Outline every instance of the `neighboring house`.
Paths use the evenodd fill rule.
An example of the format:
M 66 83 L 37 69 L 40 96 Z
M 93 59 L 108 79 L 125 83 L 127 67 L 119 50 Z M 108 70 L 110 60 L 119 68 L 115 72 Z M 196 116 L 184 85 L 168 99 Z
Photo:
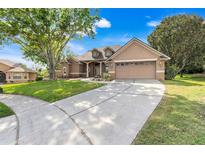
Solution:
M 169 60 L 170 58 L 164 54 L 159 52 L 143 42 L 135 38 L 133 38 L 123 46 L 108 46 L 99 48 L 95 48 L 81 56 L 67 59 L 67 61 L 61 63 L 61 67 L 57 72 L 58 77 L 66 78 L 81 77 L 102 77 L 103 73 L 108 72 L 112 80 L 113 79 L 151 79 L 164 80 L 165 76 L 165 61 Z
M 34 81 L 36 78 L 36 72 L 30 69 L 22 67 L 21 64 L 15 63 L 8 60 L 4 60 L 0 59 L 0 82 L 15 83 L 21 82 Z

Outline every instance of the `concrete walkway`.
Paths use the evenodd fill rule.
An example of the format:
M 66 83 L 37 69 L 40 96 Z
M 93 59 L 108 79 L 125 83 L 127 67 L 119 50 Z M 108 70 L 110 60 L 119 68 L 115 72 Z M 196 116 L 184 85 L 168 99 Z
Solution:
M 0 118 L 0 144 L 4 144 L 8 145 L 17 144 L 17 127 L 18 127 L 17 125 L 17 121 L 16 116 L 12 115 L 13 116 L 9 116 L 4 118 Z
M 80 129 L 72 121 L 66 114 L 53 105 L 50 104 L 41 100 L 36 99 L 29 97 L 17 95 L 0 95 L 0 102 L 4 102 L 7 106 L 11 107 L 16 114 L 18 125 L 16 129 L 12 133 L 16 132 L 17 136 L 14 141 L 11 141 L 10 144 L 14 143 L 17 144 L 90 144 L 82 134 Z M 11 137 L 0 140 L 0 144 L 8 144 L 12 137 Z M 4 136 L 5 133 L 9 133 L 10 132 L 5 130 L 0 132 L 0 136 Z M 1 123 L 0 126 L 1 128 Z
M 11 95 L 0 95 L 0 101 L 12 108 L 17 115 L 10 119 L 12 125 L 10 130 L 11 134 L 10 134 L 8 129 L 1 131 L 1 120 L 0 123 L 0 144 L 130 144 L 160 101 L 163 95 L 165 87 L 159 81 L 153 80 L 138 80 L 136 81 L 118 82 L 109 84 L 103 87 L 93 90 L 58 101 L 52 104 L 50 104 L 41 100 L 23 96 Z M 7 139 L 1 140 L 6 133 L 11 135 Z

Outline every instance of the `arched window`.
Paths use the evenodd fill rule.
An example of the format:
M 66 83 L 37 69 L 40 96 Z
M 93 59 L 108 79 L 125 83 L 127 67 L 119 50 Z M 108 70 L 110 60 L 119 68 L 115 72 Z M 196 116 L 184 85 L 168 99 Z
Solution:
M 63 75 L 67 75 L 66 67 L 63 67 Z
M 106 47 L 104 50 L 106 58 L 107 57 L 108 57 L 112 56 L 114 52 L 113 49 L 109 48 L 111 47 Z
M 100 52 L 96 49 L 94 49 L 93 48 L 92 53 L 93 58 L 98 58 L 100 56 Z

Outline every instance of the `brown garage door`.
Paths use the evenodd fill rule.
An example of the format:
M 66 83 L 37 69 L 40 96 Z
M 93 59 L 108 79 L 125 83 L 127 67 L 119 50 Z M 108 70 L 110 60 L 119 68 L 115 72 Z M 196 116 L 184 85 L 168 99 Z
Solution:
M 156 62 L 129 62 L 124 63 L 116 63 L 116 79 L 155 79 L 156 71 Z

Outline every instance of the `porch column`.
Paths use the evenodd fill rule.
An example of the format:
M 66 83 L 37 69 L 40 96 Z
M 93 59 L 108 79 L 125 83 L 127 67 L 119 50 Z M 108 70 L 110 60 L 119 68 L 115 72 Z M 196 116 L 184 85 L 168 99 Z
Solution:
M 89 75 L 89 63 L 86 63 L 86 76 L 88 79 Z
M 100 62 L 100 75 L 102 78 L 102 62 Z
M 27 73 L 26 76 L 27 80 L 30 80 L 29 75 L 29 73 Z

